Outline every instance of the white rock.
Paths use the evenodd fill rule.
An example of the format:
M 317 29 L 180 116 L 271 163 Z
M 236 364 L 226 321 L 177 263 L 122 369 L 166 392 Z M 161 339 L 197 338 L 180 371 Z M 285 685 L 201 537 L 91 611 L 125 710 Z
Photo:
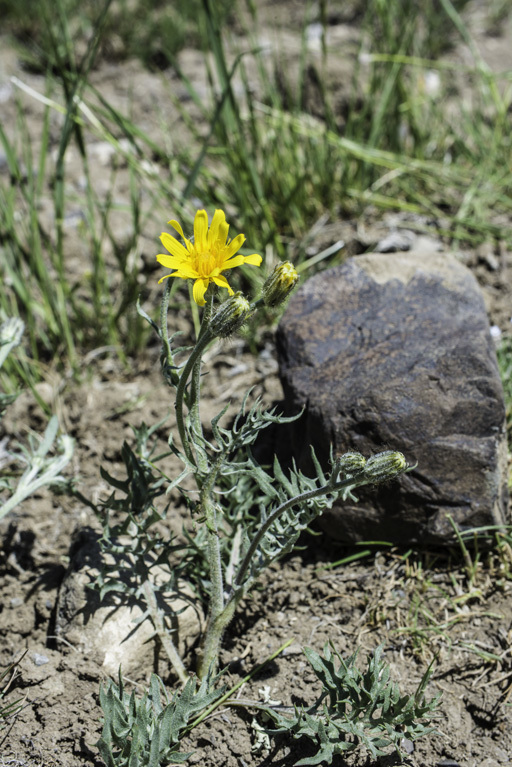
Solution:
M 101 565 L 101 555 L 97 541 L 89 536 L 72 559 L 71 566 L 61 586 L 56 613 L 56 636 L 98 662 L 106 674 L 116 676 L 121 665 L 125 674 L 132 675 L 152 670 L 154 662 L 154 645 L 152 641 L 155 634 L 153 624 L 149 618 L 142 619 L 147 607 L 143 602 L 133 599 L 128 603 L 123 602 L 120 595 L 111 594 L 100 604 L 98 593 L 89 588 Z M 179 593 L 167 595 L 164 607 L 167 623 L 171 631 L 171 637 L 182 658 L 187 654 L 200 635 L 204 618 L 191 586 L 181 581 L 178 585 Z M 158 580 L 160 575 L 167 580 L 168 575 L 159 567 Z

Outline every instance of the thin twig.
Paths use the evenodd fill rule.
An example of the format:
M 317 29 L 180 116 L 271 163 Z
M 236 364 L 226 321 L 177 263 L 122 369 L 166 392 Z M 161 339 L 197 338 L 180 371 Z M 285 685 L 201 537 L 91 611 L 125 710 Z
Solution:
M 152 622 L 156 632 L 168 657 L 178 676 L 181 683 L 185 684 L 189 678 L 182 660 L 166 628 L 160 611 L 158 607 L 154 591 L 151 583 L 147 579 L 143 586 L 146 601 Z

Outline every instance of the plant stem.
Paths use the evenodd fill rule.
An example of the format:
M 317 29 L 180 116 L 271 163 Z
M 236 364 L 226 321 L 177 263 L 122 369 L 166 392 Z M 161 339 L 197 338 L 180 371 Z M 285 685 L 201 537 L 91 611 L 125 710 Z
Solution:
M 183 408 L 187 381 L 196 363 L 201 357 L 206 347 L 214 335 L 207 330 L 199 338 L 180 376 L 180 380 L 177 388 L 175 405 L 176 411 L 177 426 L 185 455 L 191 464 L 198 465 L 193 454 L 186 430 Z
M 198 678 L 203 678 L 211 668 L 215 671 L 217 665 L 221 639 L 225 628 L 231 619 L 236 605 L 234 605 L 229 618 L 223 619 L 225 610 L 224 583 L 218 526 L 217 521 L 217 508 L 212 498 L 214 486 L 225 459 L 224 453 L 220 453 L 211 467 L 207 477 L 201 488 L 200 503 L 201 508 L 204 513 L 207 531 L 208 563 L 211 586 L 207 625 L 199 655 L 198 668 Z
M 209 480 L 202 490 L 202 509 L 206 518 L 208 542 L 208 560 L 211 585 L 211 591 L 207 624 L 198 665 L 198 675 L 200 679 L 206 675 L 212 666 L 215 673 L 222 636 L 225 628 L 231 619 L 236 605 L 234 604 L 229 616 L 224 617 L 225 610 L 224 601 L 224 591 L 222 567 L 216 509 L 215 505 L 211 498 L 211 488 L 213 477 L 209 476 Z M 211 475 L 216 475 L 216 471 L 212 471 Z
M 146 602 L 154 628 L 168 657 L 179 678 L 180 682 L 184 684 L 188 681 L 188 676 L 182 660 L 166 628 L 160 611 L 158 607 L 156 598 L 152 584 L 147 579 L 143 585 Z
M 210 574 L 212 582 L 212 595 L 206 632 L 203 644 L 201 657 L 198 664 L 198 675 L 200 679 L 204 677 L 212 667 L 215 672 L 223 634 L 232 619 L 237 606 L 244 595 L 243 581 L 252 559 L 264 535 L 279 516 L 293 506 L 313 498 L 360 484 L 364 484 L 364 481 L 359 482 L 353 477 L 340 482 L 329 481 L 326 485 L 302 494 L 291 499 L 280 505 L 267 519 L 258 531 L 238 571 L 233 583 L 233 588 L 226 604 L 224 601 L 220 555 L 216 522 L 214 514 L 215 509 L 212 504 L 213 516 L 209 517 L 208 504 L 205 500 L 203 507 L 206 517 L 209 539 L 209 552 Z M 209 498 L 209 485 L 204 487 L 206 498 Z M 218 580 L 214 584 L 214 577 Z
M 236 576 L 234 582 L 234 587 L 242 585 L 245 576 L 251 561 L 259 546 L 262 539 L 268 530 L 281 514 L 290 508 L 296 505 L 301 504 L 313 498 L 333 492 L 337 492 L 348 487 L 353 487 L 359 484 L 366 484 L 363 482 L 357 482 L 354 478 L 350 478 L 333 484 L 329 482 L 325 485 L 319 488 L 311 490 L 282 503 L 278 508 L 273 511 L 258 530 L 244 558 Z M 236 592 L 236 588 L 230 599 L 234 598 Z
M 245 677 L 240 680 L 229 690 L 225 693 L 207 709 L 200 714 L 197 718 L 187 725 L 186 732 L 189 732 L 215 711 L 218 707 L 224 703 L 231 705 L 229 699 L 235 692 L 263 669 L 269 662 L 273 660 L 285 650 L 292 642 L 293 638 L 288 640 L 260 664 L 251 670 Z
M 193 366 L 192 372 L 190 394 L 190 420 L 193 433 L 201 437 L 203 436 L 202 425 L 200 415 L 200 394 L 201 376 L 202 354 L 196 360 Z M 208 333 L 209 324 L 213 309 L 213 292 L 208 291 L 206 304 L 204 308 L 198 339 L 198 344 L 204 335 Z M 201 473 L 206 473 L 208 469 L 208 460 L 202 451 L 197 450 L 196 444 L 196 461 Z
M 210 611 L 205 636 L 198 663 L 197 673 L 200 680 L 204 678 L 209 672 L 215 674 L 217 669 L 221 643 L 223 635 L 233 616 L 238 602 L 231 600 L 229 604 L 219 613 L 215 614 L 211 608 Z M 212 608 L 213 598 L 210 607 Z
M 160 318 L 160 329 L 163 348 L 162 355 L 165 361 L 165 372 L 170 378 L 171 382 L 176 386 L 179 382 L 179 375 L 174 368 L 174 360 L 169 339 L 167 318 L 171 287 L 171 280 L 166 280 L 165 288 L 161 303 Z

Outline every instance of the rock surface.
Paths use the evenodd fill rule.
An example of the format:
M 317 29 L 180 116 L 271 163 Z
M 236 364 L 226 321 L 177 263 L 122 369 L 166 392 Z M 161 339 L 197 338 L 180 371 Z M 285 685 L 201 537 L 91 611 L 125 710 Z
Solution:
M 88 588 L 102 566 L 102 556 L 96 534 L 84 530 L 72 556 L 69 569 L 61 586 L 56 611 L 56 637 L 100 663 L 104 672 L 116 678 L 120 665 L 127 676 L 153 670 L 155 662 L 154 628 L 149 618 L 142 620 L 146 608 L 141 601 L 133 599 L 128 603 L 121 603 L 117 597 L 108 594 L 101 603 L 98 593 Z M 192 591 L 186 584 L 180 584 L 180 594 L 169 596 L 164 607 L 173 642 L 183 658 L 200 636 L 203 620 Z
M 359 504 L 347 502 L 324 515 L 321 524 L 333 538 L 341 541 L 384 540 L 399 543 L 441 544 L 454 541 L 449 514 L 461 529 L 485 525 L 502 525 L 508 520 L 507 451 L 503 392 L 481 291 L 470 271 L 447 254 L 410 252 L 405 254 L 359 256 L 311 278 L 292 296 L 276 336 L 287 412 L 296 412 L 305 405 L 305 415 L 291 426 L 285 442 L 304 472 L 311 470 L 310 443 L 326 463 L 331 442 L 338 453 L 356 449 L 366 457 L 383 449 L 399 449 L 416 468 L 388 485 L 359 490 Z

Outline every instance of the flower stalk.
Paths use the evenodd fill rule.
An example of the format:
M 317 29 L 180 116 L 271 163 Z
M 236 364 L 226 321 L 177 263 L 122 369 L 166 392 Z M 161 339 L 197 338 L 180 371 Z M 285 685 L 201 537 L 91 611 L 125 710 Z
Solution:
M 252 301 L 232 288 L 223 272 L 244 264 L 260 266 L 261 255 L 236 255 L 246 238 L 240 234 L 230 241 L 223 211 L 215 211 L 210 227 L 205 211 L 196 212 L 193 240 L 185 238 L 179 222 L 169 221 L 185 244 L 165 232 L 160 239 L 171 255 L 158 254 L 157 261 L 174 271 L 160 281 L 173 277 L 193 281 L 193 299 L 203 310 L 197 339 L 192 349 L 174 348 L 167 328 L 170 290 L 168 280 L 162 298 L 159 333 L 162 345 L 162 370 L 167 383 L 175 390 L 176 424 L 181 443 L 180 451 L 169 437 L 170 450 L 185 464 L 183 472 L 173 481 L 162 472 L 155 477 L 157 458 L 150 462 L 146 444 L 150 431 L 144 432 L 139 460 L 126 446 L 125 461 L 131 477 L 127 484 L 114 480 L 114 487 L 126 487 L 130 503 L 129 521 L 137 539 L 127 561 L 133 560 L 135 550 L 141 573 L 149 573 L 153 564 L 165 561 L 170 571 L 169 591 L 175 594 L 177 573 L 191 581 L 197 592 L 207 592 L 207 620 L 197 655 L 196 672 L 200 680 L 207 681 L 216 675 L 223 636 L 242 600 L 266 568 L 292 550 L 302 532 L 340 497 L 346 500 L 358 486 L 393 479 L 408 468 L 404 456 L 390 450 L 367 459 L 355 452 L 332 459 L 329 471 L 324 472 L 312 450 L 316 476 L 306 477 L 294 466 L 285 473 L 276 457 L 271 471 L 256 464 L 249 449 L 265 427 L 294 420 L 263 410 L 257 400 L 249 409 L 247 392 L 237 415 L 229 426 L 220 426 L 226 407 L 212 419 L 209 429 L 204 428 L 201 410 L 202 359 L 213 339 L 230 337 L 258 310 L 284 303 L 298 282 L 298 274 L 290 261 L 278 265 L 264 283 L 260 297 Z M 171 490 L 179 491 L 196 517 L 192 529 L 183 530 L 189 546 L 172 546 L 151 532 L 151 526 L 165 516 L 156 511 L 155 497 Z M 138 590 L 143 595 L 155 629 L 182 684 L 187 678 L 187 669 L 167 631 L 153 582 L 144 574 Z M 183 478 L 192 475 L 196 488 L 193 492 L 183 486 Z M 219 290 L 228 289 L 228 298 L 219 302 Z M 189 354 L 183 363 L 175 360 L 185 352 Z
M 218 656 L 223 634 L 231 621 L 238 605 L 245 594 L 244 585 L 253 560 L 267 533 L 281 516 L 294 507 L 300 507 L 317 498 L 333 494 L 337 496 L 350 493 L 355 487 L 378 481 L 385 481 L 394 478 L 407 469 L 404 456 L 396 451 L 386 451 L 375 456 L 366 463 L 381 465 L 385 462 L 388 469 L 387 473 L 381 472 L 380 480 L 376 480 L 371 471 L 365 473 L 364 469 L 341 481 L 336 481 L 337 471 L 333 471 L 328 481 L 318 488 L 293 497 L 278 506 L 258 529 L 239 567 L 233 582 L 233 587 L 224 608 L 220 609 L 223 600 L 220 600 L 207 629 L 202 659 L 198 672 L 201 678 Z M 347 454 L 347 464 L 352 467 L 356 462 L 354 458 L 355 453 Z M 359 466 L 362 461 L 357 461 Z
M 199 654 L 197 671 L 199 679 L 216 672 L 222 639 L 238 605 L 253 581 L 260 557 L 274 559 L 287 549 L 290 541 L 297 537 L 305 522 L 299 512 L 294 519 L 293 509 L 311 509 L 305 517 L 313 519 L 339 495 L 348 494 L 357 486 L 382 480 L 405 469 L 407 465 L 389 451 L 383 458 L 367 462 L 374 471 L 366 472 L 367 463 L 361 455 L 351 453 L 334 462 L 331 476 L 325 479 L 320 469 L 321 481 L 310 488 L 302 477 L 296 481 L 295 492 L 275 494 L 280 501 L 260 523 L 238 556 L 242 561 L 234 561 L 232 548 L 224 557 L 221 543 L 223 507 L 217 486 L 219 475 L 229 469 L 230 457 L 229 444 L 213 446 L 204 437 L 200 408 L 200 392 L 202 357 L 214 337 L 225 337 L 238 330 L 250 313 L 264 306 L 276 306 L 284 302 L 298 282 L 298 274 L 290 261 L 277 265 L 264 284 L 260 298 L 250 304 L 241 293 L 235 293 L 221 273 L 224 269 L 247 262 L 258 266 L 262 259 L 254 253 L 251 257 L 233 256 L 244 240 L 240 234 L 232 243 L 227 240 L 227 226 L 223 213 L 216 210 L 210 229 L 205 211 L 197 211 L 194 227 L 194 240 L 186 240 L 178 222 L 169 222 L 183 238 L 185 247 L 165 233 L 160 239 L 172 256 L 157 255 L 160 263 L 175 270 L 170 276 L 194 280 L 194 301 L 204 308 L 197 342 L 181 371 L 177 376 L 176 397 L 177 426 L 186 459 L 195 467 L 193 472 L 199 493 L 198 509 L 204 521 L 210 589 L 207 622 Z M 226 287 L 230 297 L 218 307 L 213 308 L 217 287 Z M 166 289 L 162 303 L 161 328 L 167 323 L 168 293 Z M 274 541 L 276 530 L 283 520 L 288 533 L 283 540 Z M 239 550 L 244 531 L 236 530 L 231 544 Z M 168 361 L 173 359 L 167 335 L 162 333 L 164 348 Z M 231 571 L 229 591 L 225 593 L 225 572 Z M 264 553 L 271 539 L 275 550 L 273 554 Z M 212 450 L 218 454 L 213 460 L 208 460 Z
M 184 411 L 187 384 L 191 375 L 193 376 L 193 382 L 189 404 L 190 408 L 189 414 L 194 414 L 195 425 L 199 424 L 200 432 L 199 400 L 201 359 L 208 345 L 214 337 L 207 327 L 200 335 L 196 344 L 180 376 L 176 392 L 176 398 L 175 403 L 177 426 L 184 452 L 190 463 L 198 466 L 197 458 L 194 454 L 187 429 Z

